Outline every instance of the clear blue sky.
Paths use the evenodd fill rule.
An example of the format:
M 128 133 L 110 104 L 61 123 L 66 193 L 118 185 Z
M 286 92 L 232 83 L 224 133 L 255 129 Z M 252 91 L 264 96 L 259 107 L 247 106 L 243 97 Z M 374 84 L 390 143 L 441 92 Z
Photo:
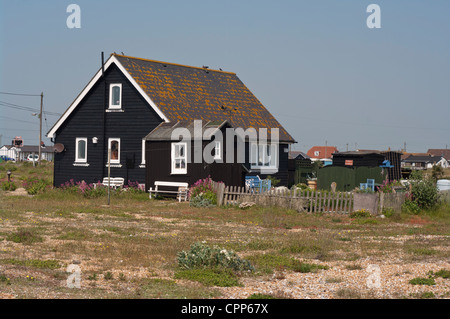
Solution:
M 99 68 L 101 53 L 122 52 L 128 55 L 196 66 L 206 65 L 234 72 L 298 141 L 294 148 L 305 152 L 314 145 L 335 145 L 340 151 L 358 149 L 401 149 L 405 141 L 408 152 L 424 152 L 429 148 L 450 148 L 450 0 L 418 1 L 408 0 L 386 1 L 338 0 L 278 1 L 195 1 L 99 1 L 56 0 L 50 1 L 0 1 L 0 92 L 44 94 L 44 110 L 62 114 Z M 30 112 L 0 105 L 0 132 L 3 144 L 9 144 L 13 136 L 22 135 L 26 144 L 38 144 L 39 121 Z M 0 101 L 38 109 L 40 97 L 25 97 L 0 94 Z M 81 8 L 81 29 L 68 29 L 66 6 L 76 2 Z M 366 7 L 373 2 L 381 7 L 381 29 L 368 29 Z M 58 118 L 49 114 L 43 125 L 45 134 Z

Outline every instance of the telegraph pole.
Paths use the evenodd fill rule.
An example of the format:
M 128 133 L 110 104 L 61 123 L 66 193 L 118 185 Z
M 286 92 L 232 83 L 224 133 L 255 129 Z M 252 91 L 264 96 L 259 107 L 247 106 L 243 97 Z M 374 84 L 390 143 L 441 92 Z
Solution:
M 41 152 L 42 134 L 42 119 L 43 101 L 43 93 L 42 91 L 40 97 L 41 95 L 40 112 L 39 117 L 40 125 L 39 138 L 39 142 L 38 146 L 39 154 L 38 163 L 40 167 L 41 163 Z

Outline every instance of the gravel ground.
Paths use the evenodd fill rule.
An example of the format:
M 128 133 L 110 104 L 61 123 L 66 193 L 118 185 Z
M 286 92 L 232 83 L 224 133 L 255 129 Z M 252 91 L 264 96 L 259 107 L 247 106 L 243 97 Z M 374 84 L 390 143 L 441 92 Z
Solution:
M 290 272 L 276 273 L 270 278 L 260 279 L 248 278 L 242 279 L 244 287 L 220 288 L 225 298 L 244 299 L 253 294 L 267 294 L 282 298 L 305 299 L 332 299 L 341 298 L 345 299 L 356 298 L 370 299 L 377 298 L 385 299 L 412 298 L 419 298 L 424 293 L 432 292 L 436 298 L 450 299 L 450 280 L 439 277 L 435 278 L 436 285 L 413 285 L 408 282 L 412 279 L 418 277 L 427 277 L 430 271 L 436 272 L 442 269 L 449 269 L 450 262 L 399 264 L 389 261 L 375 261 L 365 260 L 357 264 L 362 267 L 352 270 L 347 269 L 355 263 L 320 263 L 331 267 L 326 270 L 320 270 L 315 273 L 298 273 Z M 379 281 L 373 280 L 377 274 L 379 268 Z

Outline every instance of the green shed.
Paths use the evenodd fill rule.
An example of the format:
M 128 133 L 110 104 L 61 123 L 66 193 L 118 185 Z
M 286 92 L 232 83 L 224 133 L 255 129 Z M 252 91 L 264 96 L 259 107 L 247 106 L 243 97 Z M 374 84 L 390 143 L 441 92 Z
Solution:
M 368 179 L 375 179 L 375 185 L 380 184 L 386 179 L 386 170 L 384 170 L 380 167 L 368 167 L 364 166 L 358 167 L 326 166 L 318 170 L 317 179 L 318 182 L 317 187 L 322 190 L 330 190 L 332 182 L 336 182 L 336 191 L 351 191 L 360 185 L 360 183 L 366 183 Z

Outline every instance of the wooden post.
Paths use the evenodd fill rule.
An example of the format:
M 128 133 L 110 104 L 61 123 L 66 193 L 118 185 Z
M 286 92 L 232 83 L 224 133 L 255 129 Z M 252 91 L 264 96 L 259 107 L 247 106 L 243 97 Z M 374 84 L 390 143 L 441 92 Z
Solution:
M 335 207 L 335 203 L 336 197 L 334 192 L 330 194 L 331 196 L 331 211 L 333 212 Z
M 344 205 L 343 212 L 346 212 L 347 210 L 347 209 L 348 193 L 344 193 L 344 197 L 343 202 L 344 200 Z
M 110 167 L 111 153 L 111 149 L 112 148 L 108 147 L 108 205 L 110 205 L 110 194 L 111 182 L 110 171 L 111 165 Z
M 41 152 L 42 134 L 42 119 L 43 101 L 43 92 L 41 92 L 41 97 L 40 110 L 39 119 L 40 123 L 39 140 L 38 148 L 39 154 L 38 163 L 40 167 L 41 164 L 41 156 L 42 156 Z
M 217 198 L 217 204 L 219 207 L 222 206 L 224 200 L 224 196 L 225 184 L 223 183 L 217 183 L 217 192 L 216 190 Z
M 319 192 L 316 190 L 315 194 L 315 198 L 314 205 L 315 203 L 314 208 L 314 212 L 317 212 L 318 201 L 318 197 L 319 193 L 318 195 Z
M 313 204 L 312 191 L 310 195 L 310 193 L 309 189 L 307 192 L 308 193 L 307 197 L 308 195 L 308 199 L 310 202 L 310 211 L 312 214 L 313 210 Z
M 318 201 L 318 212 L 321 212 L 322 208 L 323 210 L 322 205 L 322 199 L 323 195 L 322 192 L 320 192 Z

